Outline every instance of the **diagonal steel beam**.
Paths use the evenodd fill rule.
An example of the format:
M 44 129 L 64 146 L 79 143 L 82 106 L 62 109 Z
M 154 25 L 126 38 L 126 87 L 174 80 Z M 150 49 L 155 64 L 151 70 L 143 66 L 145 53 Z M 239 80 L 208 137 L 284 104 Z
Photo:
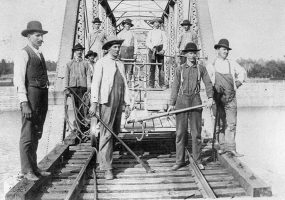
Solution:
M 115 7 L 111 12 L 113 13 L 114 11 L 124 0 L 121 0 Z

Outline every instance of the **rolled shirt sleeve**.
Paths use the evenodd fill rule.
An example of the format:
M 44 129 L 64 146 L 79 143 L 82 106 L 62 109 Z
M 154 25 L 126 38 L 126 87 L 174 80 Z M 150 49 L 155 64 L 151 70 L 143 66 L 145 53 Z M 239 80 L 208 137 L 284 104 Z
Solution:
M 181 73 L 180 67 L 179 67 L 175 69 L 175 73 L 174 80 L 172 86 L 170 98 L 170 100 L 169 104 L 173 106 L 176 104 L 177 96 L 179 91 L 180 85 L 180 75 L 181 77 L 180 73 Z
M 215 70 L 212 64 L 208 64 L 206 67 L 207 72 L 211 80 L 212 85 L 214 85 L 215 81 Z
M 240 82 L 241 83 L 245 82 L 246 72 L 244 68 L 239 65 L 236 61 L 233 61 L 233 64 L 235 72 L 235 80 Z
M 206 92 L 208 98 L 213 98 L 213 86 L 209 75 L 208 74 L 207 70 L 204 66 L 200 66 L 201 71 L 201 75 L 204 83 L 205 84 Z
M 152 45 L 151 38 L 152 30 L 148 32 L 146 40 L 146 46 L 150 49 L 154 48 L 153 47 Z
M 70 64 L 67 64 L 65 68 L 65 89 L 69 86 L 70 76 L 70 66 L 69 68 Z
M 16 89 L 17 93 L 20 103 L 23 102 L 28 101 L 27 96 L 27 92 L 25 84 L 26 72 L 27 65 L 29 58 L 27 53 L 25 50 L 21 50 L 17 55 L 15 58 L 14 71 L 14 85 Z
M 101 60 L 100 60 L 98 61 L 97 61 L 94 67 L 92 83 L 91 84 L 91 103 L 99 103 L 99 97 L 100 87 L 102 79 L 103 67 L 101 63 Z

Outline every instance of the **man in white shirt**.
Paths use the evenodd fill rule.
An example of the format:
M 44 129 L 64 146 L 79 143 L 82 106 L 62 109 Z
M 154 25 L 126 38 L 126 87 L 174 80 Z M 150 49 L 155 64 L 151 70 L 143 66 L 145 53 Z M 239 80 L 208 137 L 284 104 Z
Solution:
M 22 115 L 22 122 L 21 135 L 19 144 L 20 148 L 21 170 L 22 175 L 29 180 L 39 180 L 38 176 L 45 176 L 51 174 L 48 172 L 44 172 L 39 169 L 37 165 L 37 156 L 36 152 L 38 147 L 38 142 L 42 135 L 43 127 L 48 109 L 48 78 L 45 60 L 39 48 L 43 42 L 43 35 L 48 32 L 42 29 L 42 24 L 38 21 L 30 21 L 27 25 L 27 29 L 23 30 L 21 34 L 28 39 L 27 47 L 26 45 L 15 59 L 14 74 L 14 85 L 16 88 L 19 98 Z
M 125 40 L 124 41 L 122 44 L 120 52 L 120 58 L 125 59 L 133 59 L 134 57 L 135 46 L 134 48 L 135 40 L 135 38 L 133 33 L 130 29 L 132 26 L 133 28 L 132 20 L 128 19 L 125 19 L 122 23 L 122 24 L 124 27 L 124 28 L 118 35 L 117 34 L 118 38 Z M 130 81 L 133 74 L 133 65 L 131 65 L 125 64 L 125 72 L 127 76 L 127 80 Z
M 124 70 L 124 66 L 122 62 L 118 59 L 119 55 L 120 47 L 123 41 L 113 36 L 101 47 L 109 53 L 103 57 L 104 58 L 99 59 L 95 65 L 92 84 L 91 85 L 91 105 L 89 112 L 92 117 L 99 109 L 99 115 L 109 128 L 117 134 L 119 133 L 121 124 L 121 118 L 124 105 L 125 107 L 125 112 L 128 117 L 130 109 L 129 111 L 130 100 L 129 91 L 125 74 Z M 105 179 L 109 180 L 114 178 L 112 171 L 113 151 L 113 138 L 111 133 L 102 125 L 100 127 L 99 156 L 99 165 L 101 170 L 105 170 Z
M 146 46 L 147 46 L 149 50 L 148 57 L 149 55 L 149 60 L 152 64 L 157 62 L 163 64 L 158 66 L 159 74 L 159 83 L 160 87 L 164 87 L 164 54 L 166 50 L 167 46 L 167 40 L 166 33 L 160 29 L 160 24 L 161 26 L 162 20 L 160 19 L 155 19 L 152 21 L 153 25 L 153 30 L 150 30 L 147 36 L 146 41 Z M 149 87 L 154 88 L 155 75 L 155 71 L 156 65 L 151 65 L 150 68 Z
M 94 31 L 88 35 L 87 41 L 88 43 L 88 50 L 92 50 L 92 51 L 97 53 L 99 59 L 103 57 L 104 51 L 103 53 L 102 47 L 107 38 L 107 36 L 105 32 L 101 29 L 100 28 L 102 22 L 101 22 L 99 18 L 95 18 L 92 22 L 94 26 Z
M 217 57 L 213 63 L 208 65 L 207 69 L 214 87 L 214 99 L 216 103 L 216 107 L 213 112 L 219 113 L 222 121 L 222 129 L 219 135 L 219 142 L 220 146 L 219 153 L 224 153 L 229 152 L 235 156 L 242 156 L 241 154 L 237 153 L 236 149 L 235 134 L 236 136 L 237 109 L 236 90 L 241 86 L 245 79 L 246 72 L 238 63 L 227 58 L 230 50 L 229 43 L 228 39 L 221 39 L 218 44 L 214 46 L 217 52 Z
M 184 49 L 187 43 L 192 42 L 198 45 L 198 39 L 197 34 L 190 29 L 192 25 L 189 20 L 183 20 L 183 22 L 181 24 L 184 30 L 184 33 L 179 37 L 177 47 L 177 51 L 176 49 L 177 54 L 180 54 Z M 180 64 L 183 64 L 186 60 L 186 58 L 185 57 L 181 57 L 180 60 Z

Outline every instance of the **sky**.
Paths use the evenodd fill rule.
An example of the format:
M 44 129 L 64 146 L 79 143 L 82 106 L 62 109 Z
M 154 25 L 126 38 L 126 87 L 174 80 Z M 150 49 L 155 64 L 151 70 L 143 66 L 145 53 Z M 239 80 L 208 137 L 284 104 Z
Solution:
M 210 14 L 212 22 L 215 42 L 217 43 L 219 39 L 224 38 L 229 39 L 232 50 L 231 57 L 235 59 L 239 58 L 266 59 L 285 59 L 285 0 L 208 0 Z M 44 42 L 42 50 L 47 60 L 57 61 L 59 52 L 61 34 L 66 0 L 0 0 L 0 55 L 0 59 L 4 58 L 8 60 L 13 60 L 15 53 L 25 45 L 26 41 L 21 35 L 21 31 L 25 29 L 28 21 L 35 20 L 41 21 L 45 30 L 50 32 L 44 36 Z

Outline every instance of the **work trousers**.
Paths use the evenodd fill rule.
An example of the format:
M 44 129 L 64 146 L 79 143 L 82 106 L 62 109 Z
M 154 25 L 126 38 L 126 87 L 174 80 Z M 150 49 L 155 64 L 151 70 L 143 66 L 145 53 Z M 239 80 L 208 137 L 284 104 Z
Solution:
M 76 113 L 77 120 L 76 120 L 80 130 L 84 132 L 86 128 L 82 123 L 84 114 L 86 111 L 84 110 L 86 107 L 82 105 L 82 101 L 81 103 L 80 99 L 82 100 L 84 95 L 87 91 L 87 88 L 85 87 L 71 87 L 71 88 L 77 96 L 74 95 L 74 100 L 75 106 L 77 110 L 77 115 Z
M 158 65 L 158 82 L 160 87 L 164 86 L 164 56 L 162 55 L 155 54 L 154 58 L 152 58 L 153 54 L 153 51 L 151 50 L 149 50 L 149 55 L 148 53 L 149 58 L 149 62 L 152 63 L 160 63 L 163 65 Z M 154 87 L 155 81 L 155 77 L 156 65 L 151 65 L 150 67 L 149 84 L 150 87 Z
M 108 103 L 104 104 L 100 104 L 99 113 L 100 113 L 100 117 L 111 130 L 116 134 L 118 134 L 120 130 L 122 111 L 122 106 L 124 102 L 124 84 L 123 79 L 118 70 L 115 75 L 113 87 L 109 97 Z M 111 133 L 101 124 L 100 129 L 99 152 L 99 164 L 101 170 L 112 170 L 113 152 L 113 137 Z
M 134 46 L 121 46 L 120 53 L 120 57 L 124 59 L 133 59 L 134 57 Z M 133 76 L 133 70 L 134 66 L 130 64 L 124 64 L 125 69 L 125 73 L 128 81 L 132 80 L 131 79 L 132 74 Z
M 217 103 L 217 109 L 220 113 L 221 121 L 221 130 L 219 134 L 219 141 L 220 147 L 222 150 L 229 151 L 236 150 L 236 145 L 235 138 L 236 134 L 237 114 L 237 101 L 235 96 L 231 101 L 224 103 Z
M 197 162 L 201 161 L 200 155 L 201 149 L 201 141 L 202 119 L 202 108 L 198 108 L 187 112 L 176 114 L 176 164 L 180 165 L 185 163 L 185 148 L 188 144 L 188 118 L 190 122 L 190 128 L 192 139 L 192 151 L 193 159 Z M 201 105 L 201 99 L 199 94 L 188 95 L 184 94 L 177 97 L 176 106 L 175 104 L 175 109 L 180 109 L 194 106 Z
M 48 88 L 27 87 L 27 99 L 32 111 L 32 116 L 29 120 L 22 116 L 22 122 L 21 135 L 19 144 L 20 150 L 21 168 L 21 172 L 24 174 L 29 172 L 33 172 L 37 170 L 37 154 L 36 154 L 38 146 L 38 140 L 42 137 L 43 127 L 45 120 L 48 108 Z

